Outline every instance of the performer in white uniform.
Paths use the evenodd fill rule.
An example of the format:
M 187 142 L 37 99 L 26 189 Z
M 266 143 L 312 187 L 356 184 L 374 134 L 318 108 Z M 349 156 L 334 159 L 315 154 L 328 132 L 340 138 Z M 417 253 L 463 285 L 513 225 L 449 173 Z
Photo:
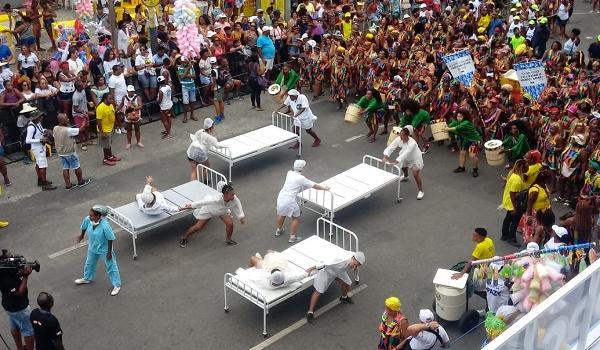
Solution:
M 417 142 L 410 136 L 412 133 L 412 126 L 407 126 L 402 128 L 399 134 L 383 152 L 384 155 L 383 160 L 388 163 L 395 164 L 401 164 L 403 175 L 401 179 L 403 182 L 408 180 L 408 168 L 411 167 L 418 189 L 417 200 L 424 198 L 424 193 L 422 187 L 421 171 L 424 167 L 422 153 L 419 148 Z M 396 148 L 400 148 L 399 154 L 395 162 L 389 158 Z
M 340 298 L 341 302 L 353 304 L 352 299 L 347 295 L 352 282 L 348 274 L 348 269 L 355 271 L 365 263 L 365 256 L 363 252 L 357 251 L 350 259 L 333 261 L 319 264 L 306 270 L 308 274 L 315 270 L 319 270 L 315 276 L 313 284 L 315 290 L 312 295 L 310 301 L 309 309 L 306 315 L 307 321 L 312 322 L 314 315 L 314 310 L 321 294 L 325 292 L 333 281 L 336 280 L 340 283 L 342 296 Z
M 136 201 L 137 201 L 139 210 L 146 214 L 151 215 L 158 215 L 165 212 L 170 213 L 175 213 L 180 211 L 184 209 L 169 204 L 165 199 L 163 195 L 155 188 L 153 184 L 153 180 L 152 176 L 146 176 L 146 184 L 142 193 L 136 195 Z
M 275 251 L 269 250 L 264 258 L 258 253 L 250 258 L 250 266 L 256 269 L 246 269 L 240 268 L 236 270 L 236 274 L 243 276 L 269 289 L 275 289 L 287 286 L 308 277 L 308 272 L 299 269 L 295 273 L 289 266 L 288 261 L 282 253 Z
M 240 201 L 235 194 L 233 187 L 221 181 L 217 184 L 217 191 L 222 193 L 215 196 L 211 196 L 203 200 L 188 204 L 183 208 L 188 209 L 195 209 L 193 213 L 198 222 L 190 227 L 180 241 L 180 245 L 183 249 L 187 245 L 189 237 L 197 231 L 201 231 L 211 218 L 217 216 L 222 220 L 226 227 L 226 237 L 225 244 L 230 245 L 238 245 L 232 238 L 234 224 L 233 223 L 232 214 L 239 219 L 241 224 L 245 224 L 245 215 Z
M 297 194 L 309 188 L 314 188 L 318 190 L 329 190 L 329 187 L 318 184 L 304 177 L 301 173 L 306 165 L 306 161 L 302 160 L 296 160 L 293 166 L 293 170 L 288 171 L 285 182 L 279 193 L 277 200 L 277 227 L 275 235 L 280 236 L 284 231 L 283 225 L 286 217 L 291 217 L 290 234 L 289 243 L 293 243 L 302 239 L 296 235 L 300 221 L 300 209 L 296 199 Z
M 217 148 L 223 146 L 218 142 L 217 138 L 212 135 L 215 130 L 214 124 L 212 118 L 205 118 L 203 128 L 194 133 L 189 135 L 192 141 L 186 152 L 188 160 L 191 166 L 191 180 L 197 180 L 197 165 L 202 164 L 207 167 L 210 167 L 210 163 L 208 157 L 208 151 L 212 146 Z M 207 171 L 205 171 L 204 177 L 207 178 Z
M 288 96 L 283 103 L 283 104 L 276 112 L 280 111 L 287 107 L 287 113 L 292 112 L 294 117 L 298 119 L 294 121 L 296 132 L 299 136 L 301 129 L 305 129 L 307 133 L 313 137 L 314 141 L 311 147 L 318 147 L 322 141 L 317 135 L 312 128 L 313 128 L 314 122 L 317 118 L 312 112 L 310 108 L 308 99 L 305 95 L 301 94 L 295 89 L 291 89 L 287 94 Z M 289 148 L 297 149 L 300 146 L 298 142 L 297 144 Z

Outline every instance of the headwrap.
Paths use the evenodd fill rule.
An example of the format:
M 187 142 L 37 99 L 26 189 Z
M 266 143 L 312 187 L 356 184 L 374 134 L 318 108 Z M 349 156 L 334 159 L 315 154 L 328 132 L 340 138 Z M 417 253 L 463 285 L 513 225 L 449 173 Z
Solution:
M 226 181 L 219 181 L 216 186 L 216 190 L 221 193 L 224 186 L 228 184 L 227 183 Z
M 279 286 L 283 284 L 285 280 L 285 276 L 284 273 L 278 270 L 277 270 L 273 272 L 272 272 L 268 278 L 271 285 L 275 286 Z
M 541 163 L 541 153 L 537 150 L 530 150 L 527 155 L 533 162 L 533 164 L 536 164 Z
M 293 168 L 294 171 L 301 172 L 304 168 L 306 165 L 306 161 L 304 160 L 299 159 L 294 161 Z
M 106 206 L 97 204 L 92 207 L 92 211 L 99 213 L 102 217 L 108 216 L 109 210 Z
M 400 311 L 401 306 L 401 302 L 399 298 L 395 297 L 390 297 L 385 300 L 385 306 L 391 310 L 394 311 Z

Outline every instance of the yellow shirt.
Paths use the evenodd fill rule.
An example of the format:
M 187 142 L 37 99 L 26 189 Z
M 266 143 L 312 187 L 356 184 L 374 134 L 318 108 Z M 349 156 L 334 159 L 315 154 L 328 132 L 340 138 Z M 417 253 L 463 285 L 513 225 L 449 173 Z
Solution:
M 104 133 L 110 133 L 114 130 L 115 114 L 115 109 L 113 105 L 107 105 L 101 102 L 96 109 L 96 119 L 101 121 L 102 130 L 97 130 Z
M 534 213 L 538 210 L 545 210 L 550 209 L 551 205 L 550 201 L 548 197 L 548 193 L 547 189 L 542 188 L 538 185 L 533 185 L 529 190 L 530 195 L 533 192 L 537 192 L 537 196 L 536 200 L 533 204 L 532 208 Z
M 491 258 L 495 256 L 495 251 L 494 244 L 491 238 L 485 236 L 484 240 L 476 244 L 475 248 L 473 251 L 472 256 L 476 258 L 478 260 Z
M 344 20 L 340 23 L 342 23 L 342 34 L 345 40 L 351 39 L 350 38 L 352 31 L 352 21 L 347 22 Z
M 478 27 L 482 27 L 486 29 L 486 33 L 485 31 L 484 34 L 487 34 L 487 30 L 491 20 L 491 16 L 488 14 L 485 15 L 480 17 L 480 18 L 478 21 Z
M 502 206 L 505 210 L 510 211 L 515 210 L 510 196 L 510 192 L 520 192 L 527 189 L 527 187 L 525 183 L 522 179 L 518 174 L 513 173 L 508 178 L 505 186 L 503 195 Z
M 540 163 L 535 163 L 537 164 L 530 165 L 528 170 L 526 174 L 527 176 L 527 180 L 525 183 L 528 189 L 529 188 L 530 188 L 536 180 L 542 168 L 542 164 Z

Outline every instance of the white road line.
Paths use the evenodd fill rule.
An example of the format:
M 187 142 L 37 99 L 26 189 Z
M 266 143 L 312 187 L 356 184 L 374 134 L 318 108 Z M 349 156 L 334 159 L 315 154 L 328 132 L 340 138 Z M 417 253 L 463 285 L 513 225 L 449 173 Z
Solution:
M 340 146 L 340 144 L 334 144 L 330 147 L 335 148 L 336 148 Z
M 293 324 L 270 337 L 266 340 L 249 349 L 252 350 L 261 350 L 266 348 L 272 345 L 303 326 L 308 323 L 304 317 Z M 315 313 L 315 318 L 317 318 L 326 312 L 330 310 L 339 304 L 341 302 L 337 299 L 319 309 Z M 348 293 L 349 296 L 354 296 L 368 287 L 366 284 L 362 284 L 356 288 Z
M 364 135 L 358 135 L 345 139 L 345 142 L 351 142 L 362 137 L 364 137 Z
M 82 241 L 82 242 L 72 246 L 59 251 L 52 254 L 48 256 L 50 259 L 54 259 L 65 254 L 77 249 L 78 249 L 87 245 L 89 243 L 86 241 Z
M 571 15 L 591 15 L 596 13 L 587 12 L 583 12 L 585 13 L 574 13 Z

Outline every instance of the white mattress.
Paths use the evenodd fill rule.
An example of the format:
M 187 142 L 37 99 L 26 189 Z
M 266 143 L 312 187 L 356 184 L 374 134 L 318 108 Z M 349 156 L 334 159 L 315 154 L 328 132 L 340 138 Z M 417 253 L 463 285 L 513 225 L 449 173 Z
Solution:
M 286 249 L 282 253 L 288 260 L 290 268 L 298 272 L 303 271 L 313 266 L 322 261 L 347 259 L 351 257 L 353 253 L 345 250 L 315 235 L 314 235 Z M 274 289 L 267 289 L 258 284 L 253 282 L 246 274 L 251 274 L 253 268 L 235 276 L 241 281 L 250 286 L 264 295 L 267 303 L 272 303 L 298 289 L 312 284 L 314 274 L 302 280 L 301 283 L 296 283 L 284 288 Z M 246 289 L 246 292 L 250 293 L 250 289 Z
M 391 182 L 398 180 L 398 176 L 373 166 L 362 163 L 320 183 L 330 186 L 333 193 L 333 209 L 336 210 L 366 196 L 375 190 L 386 185 Z M 326 209 L 331 209 L 331 197 L 330 192 L 306 190 L 297 195 L 300 198 L 323 207 Z
M 221 144 L 228 147 L 231 153 L 230 155 L 233 160 L 240 158 L 267 148 L 271 148 L 283 143 L 288 142 L 297 138 L 296 134 L 273 125 L 269 125 L 219 142 Z M 210 151 L 222 157 L 228 158 L 224 149 L 217 148 L 215 149 L 211 149 Z

